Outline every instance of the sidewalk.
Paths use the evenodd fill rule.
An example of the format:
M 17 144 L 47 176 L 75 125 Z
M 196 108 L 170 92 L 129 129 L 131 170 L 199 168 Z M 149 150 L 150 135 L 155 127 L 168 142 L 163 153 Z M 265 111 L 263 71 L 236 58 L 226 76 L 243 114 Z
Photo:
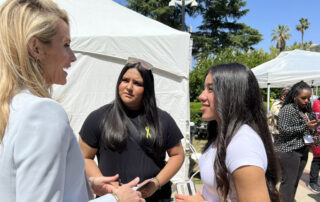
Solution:
M 296 202 L 320 202 L 320 193 L 313 193 L 307 186 L 307 185 L 309 181 L 309 172 L 311 165 L 312 159 L 313 157 L 312 152 L 309 152 L 309 154 L 308 161 L 306 166 L 302 177 L 299 183 L 297 191 L 296 196 L 295 195 Z M 201 193 L 203 184 L 196 184 L 196 190 L 200 191 Z M 319 183 L 320 185 L 320 182 Z
M 309 154 L 308 161 L 303 174 L 300 180 L 295 198 L 297 202 L 320 202 L 320 193 L 313 193 L 307 186 L 307 185 L 309 181 L 309 172 L 311 165 L 312 159 L 313 157 L 312 152 L 309 152 Z M 318 183 L 320 183 L 319 181 Z

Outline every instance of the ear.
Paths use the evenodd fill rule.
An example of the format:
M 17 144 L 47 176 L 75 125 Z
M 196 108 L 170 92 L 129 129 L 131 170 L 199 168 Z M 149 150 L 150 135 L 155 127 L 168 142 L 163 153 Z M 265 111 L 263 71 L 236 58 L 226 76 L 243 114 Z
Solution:
M 36 37 L 32 37 L 28 42 L 27 46 L 29 54 L 36 60 L 40 59 L 39 58 L 40 52 L 40 42 Z

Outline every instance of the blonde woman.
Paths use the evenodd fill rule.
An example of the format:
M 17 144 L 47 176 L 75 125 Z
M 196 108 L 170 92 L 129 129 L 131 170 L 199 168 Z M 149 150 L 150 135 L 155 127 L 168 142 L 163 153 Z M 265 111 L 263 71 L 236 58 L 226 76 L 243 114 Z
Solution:
M 68 68 L 76 59 L 70 47 L 70 39 L 68 18 L 66 13 L 50 0 L 8 0 L 0 6 L 0 137 L 0 200 L 13 202 L 18 201 L 35 202 L 54 201 L 83 202 L 89 200 L 91 190 L 86 188 L 88 184 L 85 175 L 85 164 L 78 144 L 71 128 L 66 114 L 62 107 L 50 98 L 50 85 L 55 84 L 65 84 L 67 74 L 64 69 Z M 95 191 L 114 192 L 98 199 L 98 201 L 143 201 L 140 193 L 131 189 L 140 180 L 136 179 L 118 189 L 113 188 L 109 183 L 116 180 L 118 176 L 91 178 L 91 188 Z

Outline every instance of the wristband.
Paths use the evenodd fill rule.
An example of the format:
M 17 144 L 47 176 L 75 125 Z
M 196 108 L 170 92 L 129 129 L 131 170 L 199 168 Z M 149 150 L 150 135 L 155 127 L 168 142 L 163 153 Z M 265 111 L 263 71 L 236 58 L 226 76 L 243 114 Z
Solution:
M 162 189 L 161 188 L 161 185 L 159 179 L 156 177 L 153 178 L 157 181 L 157 182 L 159 186 L 158 190 Z
M 114 198 L 115 198 L 117 202 L 120 202 L 120 199 L 117 193 L 114 193 L 112 194 Z

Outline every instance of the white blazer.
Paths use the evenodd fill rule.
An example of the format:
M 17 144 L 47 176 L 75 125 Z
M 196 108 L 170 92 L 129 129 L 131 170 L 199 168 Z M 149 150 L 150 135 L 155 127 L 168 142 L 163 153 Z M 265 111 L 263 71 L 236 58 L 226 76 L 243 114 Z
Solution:
M 71 128 L 69 122 L 67 115 L 61 105 L 51 99 L 37 97 L 26 90 L 14 96 L 10 104 L 10 113 L 8 122 L 3 140 L 0 146 L 0 200 L 4 202 L 14 202 L 18 201 L 29 202 L 88 202 L 88 192 L 86 184 L 85 170 L 85 166 L 79 145 Z M 112 195 L 106 195 L 93 201 L 116 201 Z

